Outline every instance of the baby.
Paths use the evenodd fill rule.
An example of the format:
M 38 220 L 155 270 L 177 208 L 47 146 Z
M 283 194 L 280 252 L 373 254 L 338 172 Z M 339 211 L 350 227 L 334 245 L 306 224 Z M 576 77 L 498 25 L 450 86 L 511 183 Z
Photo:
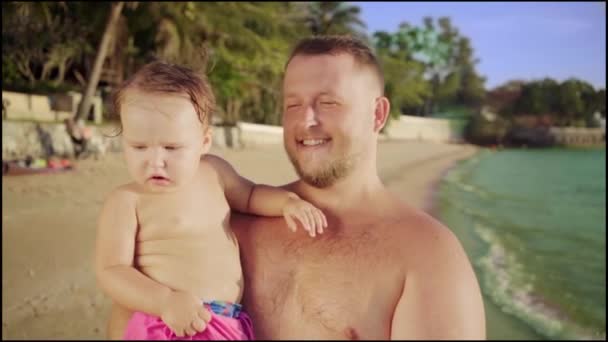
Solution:
M 210 114 L 214 105 L 214 96 L 205 78 L 184 67 L 155 62 L 144 66 L 115 93 L 114 104 L 121 122 L 125 160 L 133 182 L 116 188 L 107 196 L 99 218 L 96 246 L 96 276 L 101 288 L 113 301 L 135 312 L 127 325 L 124 339 L 175 339 L 186 336 L 195 339 L 254 339 L 251 322 L 239 303 L 244 288 L 237 241 L 229 226 L 230 210 L 266 216 L 283 216 L 289 228 L 295 232 L 298 222 L 312 236 L 322 232 L 327 223 L 322 212 L 293 193 L 265 185 L 257 185 L 242 177 L 222 158 L 208 154 L 211 145 Z

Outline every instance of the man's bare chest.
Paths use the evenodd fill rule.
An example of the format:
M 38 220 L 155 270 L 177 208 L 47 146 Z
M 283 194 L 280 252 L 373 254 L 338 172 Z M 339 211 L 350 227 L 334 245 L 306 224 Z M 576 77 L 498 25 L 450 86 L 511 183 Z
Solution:
M 300 330 L 313 329 L 324 332 L 325 337 L 345 338 L 350 339 L 366 336 L 375 336 L 386 329 L 383 323 L 390 319 L 393 303 L 399 295 L 398 274 L 389 261 L 383 260 L 387 254 L 379 250 L 374 236 L 363 234 L 349 239 L 336 240 L 329 238 L 317 238 L 286 240 L 286 243 L 269 246 L 257 259 L 254 273 L 247 277 L 246 287 L 251 293 L 249 304 L 254 306 L 255 314 L 265 317 L 278 317 L 282 322 L 282 329 Z M 268 329 L 273 329 L 278 325 L 271 325 Z

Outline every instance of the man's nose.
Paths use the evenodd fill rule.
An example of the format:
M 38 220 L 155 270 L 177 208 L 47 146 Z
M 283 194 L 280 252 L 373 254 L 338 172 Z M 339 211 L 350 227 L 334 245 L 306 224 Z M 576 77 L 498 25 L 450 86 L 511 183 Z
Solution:
M 149 162 L 152 167 L 164 167 L 165 165 L 165 153 L 162 148 L 152 148 L 151 151 Z
M 317 111 L 314 105 L 309 105 L 311 106 L 307 106 L 304 112 L 304 119 L 305 127 L 308 127 L 315 126 L 319 124 Z

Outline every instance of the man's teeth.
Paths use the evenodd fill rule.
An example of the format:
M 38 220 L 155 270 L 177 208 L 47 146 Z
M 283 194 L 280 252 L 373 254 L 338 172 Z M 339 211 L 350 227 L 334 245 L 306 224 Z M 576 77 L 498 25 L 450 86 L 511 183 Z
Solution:
M 325 140 L 304 140 L 303 139 L 302 144 L 308 146 L 312 146 L 319 145 L 325 142 Z

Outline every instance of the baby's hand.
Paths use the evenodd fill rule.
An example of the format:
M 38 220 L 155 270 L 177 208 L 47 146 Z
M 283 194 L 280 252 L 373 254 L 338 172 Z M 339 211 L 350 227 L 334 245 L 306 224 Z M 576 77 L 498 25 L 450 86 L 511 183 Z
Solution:
M 161 318 L 166 325 L 174 332 L 177 337 L 192 336 L 205 330 L 207 323 L 211 318 L 211 315 L 203 305 L 200 299 L 189 293 L 181 291 L 172 291 L 165 301 Z
M 290 229 L 295 232 L 297 227 L 296 219 L 297 221 L 298 219 L 301 224 L 309 233 L 311 237 L 315 236 L 317 232 L 322 235 L 323 229 L 327 227 L 327 221 L 323 212 L 308 202 L 294 196 L 295 197 L 290 197 L 283 210 L 283 215 Z

